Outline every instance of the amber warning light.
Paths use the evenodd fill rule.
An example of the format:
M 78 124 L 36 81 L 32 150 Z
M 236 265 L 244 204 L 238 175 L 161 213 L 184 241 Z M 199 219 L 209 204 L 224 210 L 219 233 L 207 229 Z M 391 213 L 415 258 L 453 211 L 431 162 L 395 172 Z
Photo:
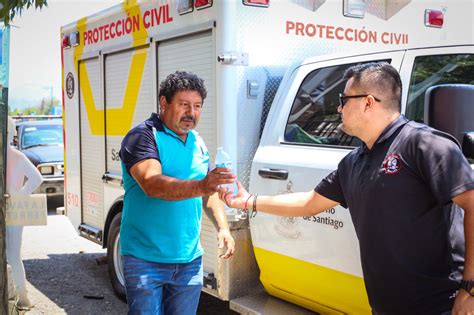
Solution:
M 427 9 L 425 12 L 425 26 L 432 27 L 441 28 L 443 27 L 444 19 L 444 13 L 441 11 L 435 10 L 431 10 Z

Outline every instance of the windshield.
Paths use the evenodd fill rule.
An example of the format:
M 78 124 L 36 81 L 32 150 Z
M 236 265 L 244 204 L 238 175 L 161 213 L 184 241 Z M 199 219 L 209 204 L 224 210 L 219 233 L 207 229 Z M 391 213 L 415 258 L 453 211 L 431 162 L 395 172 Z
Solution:
M 21 144 L 21 148 L 24 149 L 35 146 L 46 146 L 63 145 L 63 134 L 62 125 L 58 124 L 53 124 L 47 125 L 26 126 L 23 131 L 22 135 Z

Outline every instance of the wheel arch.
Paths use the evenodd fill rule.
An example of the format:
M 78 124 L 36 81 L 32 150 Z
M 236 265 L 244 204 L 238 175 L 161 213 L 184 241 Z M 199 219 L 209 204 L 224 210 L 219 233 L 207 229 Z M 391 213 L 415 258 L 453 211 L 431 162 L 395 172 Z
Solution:
M 115 200 L 108 213 L 107 216 L 105 223 L 104 230 L 103 240 L 102 245 L 103 243 L 103 248 L 107 248 L 108 237 L 111 223 L 113 219 L 117 214 L 122 212 L 123 206 L 123 195 Z

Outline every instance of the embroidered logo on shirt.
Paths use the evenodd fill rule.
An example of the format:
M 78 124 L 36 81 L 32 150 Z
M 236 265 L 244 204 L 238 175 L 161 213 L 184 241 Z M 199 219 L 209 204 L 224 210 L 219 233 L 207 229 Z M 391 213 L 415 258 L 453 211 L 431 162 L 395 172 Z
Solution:
M 385 171 L 386 174 L 394 174 L 398 172 L 401 168 L 401 159 L 399 155 L 397 154 L 391 154 L 386 157 L 386 158 L 383 163 L 383 167 Z

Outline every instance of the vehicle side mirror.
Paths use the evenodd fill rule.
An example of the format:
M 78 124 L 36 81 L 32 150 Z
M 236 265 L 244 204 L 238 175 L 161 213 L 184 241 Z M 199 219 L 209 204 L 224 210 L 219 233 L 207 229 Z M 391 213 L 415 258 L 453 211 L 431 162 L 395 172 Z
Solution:
M 462 143 L 463 152 L 468 158 L 473 158 L 474 154 L 474 150 L 473 146 L 474 140 L 474 85 L 464 84 L 445 84 L 431 87 L 427 90 L 425 95 L 424 122 L 430 126 L 437 129 L 450 134 L 456 138 L 459 143 Z
M 462 145 L 462 149 L 463 153 L 466 157 L 468 159 L 472 161 L 474 161 L 474 130 L 473 132 L 469 132 L 465 133 Z

